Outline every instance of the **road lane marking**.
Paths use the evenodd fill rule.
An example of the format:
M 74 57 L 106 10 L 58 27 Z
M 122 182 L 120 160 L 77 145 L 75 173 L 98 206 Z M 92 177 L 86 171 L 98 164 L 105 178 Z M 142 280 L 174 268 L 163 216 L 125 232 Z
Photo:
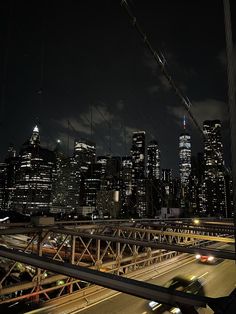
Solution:
M 81 311 L 85 311 L 89 308 L 95 305 L 99 305 L 98 304 L 108 300 L 122 293 L 120 292 L 119 292 L 115 294 L 107 297 L 96 302 L 88 305 L 86 307 L 76 310 L 72 312 L 69 313 L 72 314 L 73 314 L 81 312 Z
M 187 265 L 188 264 L 195 262 L 195 258 L 191 259 L 191 260 L 177 266 L 177 267 L 164 271 L 163 273 L 159 273 L 151 278 L 150 280 L 157 278 L 158 277 L 162 277 L 160 276 L 165 275 L 170 272 L 182 267 Z
M 210 272 L 206 272 L 200 276 L 197 277 L 200 278 L 201 278 L 208 274 Z

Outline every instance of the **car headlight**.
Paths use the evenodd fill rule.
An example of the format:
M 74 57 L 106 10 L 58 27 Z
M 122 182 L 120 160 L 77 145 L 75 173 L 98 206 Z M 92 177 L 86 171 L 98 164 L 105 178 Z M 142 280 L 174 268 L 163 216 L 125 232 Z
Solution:
M 149 305 L 152 309 L 153 308 L 158 304 L 158 302 L 152 301 L 150 303 L 149 301 Z
M 195 257 L 196 259 L 200 259 L 201 257 L 201 255 L 200 254 L 196 254 Z
M 162 304 L 157 303 L 159 302 L 152 301 L 150 303 L 149 301 L 149 306 L 152 310 L 153 311 L 154 311 L 158 308 L 162 306 Z
M 171 313 L 176 314 L 180 314 L 181 312 L 182 311 L 178 308 L 175 308 L 171 310 Z
M 208 259 L 208 261 L 213 261 L 214 259 L 214 257 L 213 256 L 209 256 Z

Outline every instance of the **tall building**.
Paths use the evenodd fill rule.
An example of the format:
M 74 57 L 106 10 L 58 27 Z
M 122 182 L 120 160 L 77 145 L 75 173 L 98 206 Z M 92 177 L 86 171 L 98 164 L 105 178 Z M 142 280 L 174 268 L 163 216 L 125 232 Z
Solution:
M 55 161 L 55 156 L 53 152 L 40 146 L 40 141 L 39 130 L 37 126 L 35 126 L 32 134 L 29 140 L 25 142 L 19 154 L 19 163 L 17 171 L 16 169 L 15 189 L 12 203 L 12 207 L 16 210 L 26 214 L 41 213 L 45 213 L 49 212 L 51 206 L 52 178 L 52 173 Z
M 6 203 L 5 197 L 5 193 L 7 185 L 7 164 L 5 163 L 1 163 L 0 161 L 0 209 L 2 209 L 6 208 L 5 202 Z
M 186 121 L 184 116 L 183 123 L 183 132 L 179 137 L 179 170 L 180 174 L 181 192 L 181 207 L 185 209 L 186 212 L 189 208 L 189 187 L 191 168 L 191 139 L 190 135 L 186 132 Z
M 183 125 L 184 131 L 179 137 L 179 162 L 180 180 L 183 187 L 187 187 L 189 182 L 189 177 L 191 170 L 191 139 L 190 135 L 186 132 L 186 121 L 184 116 Z
M 191 159 L 191 171 L 189 179 L 189 188 L 188 192 L 189 208 L 189 214 L 191 215 L 193 214 L 199 216 L 200 214 L 200 209 L 202 206 L 202 184 L 204 172 L 204 160 L 203 153 L 198 153 L 197 156 L 192 156 Z
M 101 172 L 100 176 L 101 182 L 101 190 L 120 190 L 120 181 L 121 161 L 121 157 L 117 156 L 98 156 L 97 159 L 97 164 L 101 165 Z
M 65 157 L 61 149 L 61 143 L 59 139 L 57 142 L 56 148 L 54 150 L 56 160 L 55 161 L 55 166 L 53 170 L 52 183 L 52 206 L 51 211 L 57 213 L 63 212 L 64 203 L 65 195 L 65 190 L 64 183 L 62 179 L 62 165 L 65 158 Z
M 78 139 L 80 140 L 76 140 L 74 144 L 74 156 L 78 164 L 81 173 L 86 173 L 86 171 L 88 171 L 90 165 L 95 163 L 96 153 L 96 148 L 95 143 L 92 142 L 87 140 L 88 139 Z
M 147 176 L 148 179 L 156 179 L 160 180 L 160 150 L 157 142 L 153 140 L 154 141 L 151 141 L 147 147 L 147 164 L 146 168 Z
M 171 207 L 172 203 L 172 196 L 173 192 L 172 190 L 173 184 L 173 180 L 172 169 L 162 169 L 162 193 L 163 197 L 162 204 L 163 207 Z
M 71 183 L 72 189 L 75 191 L 74 196 L 74 201 L 77 205 L 76 208 L 80 205 L 84 205 L 84 203 L 89 203 L 89 206 L 96 201 L 93 200 L 94 180 L 90 177 L 91 169 L 95 166 L 96 152 L 96 144 L 86 139 L 80 139 L 75 141 L 74 146 L 74 157 L 72 157 L 73 161 L 73 171 L 74 179 Z M 90 197 L 91 193 L 91 201 L 87 201 Z M 99 187 L 100 185 L 100 177 L 99 179 Z
M 80 205 L 81 191 L 81 173 L 80 173 L 77 161 L 73 155 L 72 157 L 68 157 L 62 160 L 61 165 L 60 181 L 59 182 L 60 190 L 58 190 L 60 196 L 60 191 L 61 193 L 61 202 L 62 206 L 64 212 L 71 212 L 75 210 L 78 210 Z
M 146 193 L 147 207 L 146 214 L 147 212 L 147 217 L 154 218 L 154 217 L 159 215 L 161 210 L 163 194 L 162 196 L 162 188 L 161 181 L 156 179 L 147 179 L 146 182 Z
M 121 207 L 122 215 L 125 217 L 129 217 L 130 212 L 130 208 L 132 207 L 131 201 L 132 197 L 131 198 L 132 192 L 132 161 L 130 156 L 128 156 L 122 158 L 121 177 Z
M 203 199 L 201 212 L 205 215 L 216 216 L 226 216 L 227 210 L 226 191 L 224 171 L 223 146 L 221 136 L 221 122 L 218 120 L 208 120 L 203 123 L 203 130 L 205 135 L 204 142 L 204 177 L 202 186 L 203 194 Z
M 206 171 L 207 170 L 215 169 L 215 167 L 219 167 L 218 170 L 222 167 L 224 163 L 223 158 L 223 147 L 221 135 L 221 121 L 217 120 L 208 120 L 203 122 L 203 130 L 205 135 L 204 142 L 204 155 Z
M 95 157 L 96 151 L 95 144 L 85 139 L 79 139 L 74 142 L 74 155 L 71 157 L 65 157 L 60 151 L 60 146 L 58 143 L 55 153 L 57 161 L 56 165 L 56 169 L 54 177 L 53 202 L 53 211 L 67 212 L 79 211 L 81 205 L 85 205 L 87 197 L 87 203 L 92 203 L 88 201 L 88 196 L 90 187 L 94 182 L 92 179 L 90 183 L 89 173 L 90 173 L 89 169 L 95 164 Z
M 172 169 L 162 169 L 162 206 L 165 207 L 169 208 L 173 207 L 177 208 L 180 206 L 181 190 L 181 186 L 180 179 L 178 178 L 173 177 L 173 174 Z
M 134 185 L 136 185 L 136 180 L 139 179 L 144 179 L 145 175 L 145 131 L 139 131 L 137 132 L 133 132 L 132 145 L 131 149 L 132 167 L 132 176 Z
M 83 188 L 84 190 L 82 194 L 83 198 L 82 203 L 83 206 L 87 206 L 92 207 L 96 210 L 97 200 L 97 192 L 100 190 L 101 182 L 100 176 L 101 172 L 101 164 L 91 164 L 87 172 L 84 180 L 84 184 Z
M 226 192 L 227 209 L 227 213 L 226 216 L 229 217 L 233 217 L 233 184 L 231 168 L 230 170 L 229 168 L 225 176 Z
M 19 168 L 20 157 L 16 155 L 16 151 L 13 146 L 12 144 L 8 147 L 8 152 L 6 157 L 5 162 L 7 165 L 7 182 L 5 188 L 5 207 L 9 209 L 9 210 L 12 209 L 12 204 L 15 191 L 16 187 L 16 175 Z
M 146 194 L 145 190 L 146 190 L 145 167 L 145 131 L 139 131 L 137 132 L 133 132 L 132 145 L 131 149 L 132 167 L 132 193 L 135 201 L 136 210 L 135 210 L 139 217 L 144 217 L 146 214 Z
M 172 169 L 164 169 L 163 167 L 162 172 L 162 182 L 166 184 L 168 184 L 172 182 L 173 178 Z
M 120 195 L 119 191 L 111 190 L 99 190 L 101 191 L 97 191 L 96 208 L 98 212 L 100 217 L 102 217 L 117 218 L 119 214 L 120 210 Z
M 107 187 L 108 190 L 120 190 L 120 180 L 121 162 L 121 157 L 117 156 L 111 156 L 107 161 L 106 173 Z
M 54 151 L 56 158 L 56 163 L 55 168 L 53 173 L 52 210 L 54 212 L 64 213 L 68 213 L 79 209 L 80 201 L 80 196 L 81 174 L 78 165 L 78 163 L 74 156 L 70 157 L 65 156 L 62 151 L 60 144 L 59 141 Z
M 107 163 L 109 159 L 112 156 L 108 155 L 104 155 L 106 156 L 97 156 L 97 163 L 100 164 L 101 164 L 101 176 L 105 176 L 107 167 Z
M 152 217 L 158 216 L 159 213 L 161 208 L 161 196 L 162 198 L 161 191 L 161 184 L 160 178 L 161 180 L 160 159 L 160 150 L 157 141 L 153 140 L 154 141 L 150 141 L 149 145 L 147 147 L 147 157 L 146 172 L 147 176 L 146 185 L 146 192 L 147 208 L 146 212 L 148 217 Z

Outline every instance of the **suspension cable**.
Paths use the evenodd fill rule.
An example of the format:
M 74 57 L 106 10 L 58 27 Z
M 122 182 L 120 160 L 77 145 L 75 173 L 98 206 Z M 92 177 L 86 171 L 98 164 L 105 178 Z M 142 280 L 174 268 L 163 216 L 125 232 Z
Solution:
M 200 132 L 205 140 L 208 141 L 213 153 L 220 163 L 221 164 L 220 152 L 219 154 L 212 145 L 208 135 L 203 131 L 197 120 L 191 110 L 192 104 L 189 99 L 177 85 L 167 69 L 167 64 L 166 60 L 163 55 L 160 51 L 156 51 L 151 44 L 146 33 L 142 29 L 136 18 L 132 12 L 126 0 L 121 0 L 120 4 L 125 10 L 130 18 L 132 25 L 137 31 L 141 38 L 144 44 L 151 54 L 158 65 L 162 73 L 165 77 L 181 102 L 188 113 L 192 121 L 196 127 Z M 223 169 L 228 173 L 228 170 L 222 162 Z

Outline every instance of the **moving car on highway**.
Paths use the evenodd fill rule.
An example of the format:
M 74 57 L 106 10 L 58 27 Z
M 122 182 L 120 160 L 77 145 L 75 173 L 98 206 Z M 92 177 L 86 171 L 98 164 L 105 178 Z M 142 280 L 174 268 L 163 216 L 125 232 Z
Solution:
M 184 292 L 194 294 L 204 295 L 204 290 L 203 285 L 200 279 L 195 276 L 184 276 L 180 275 L 174 277 L 165 284 L 164 287 L 175 290 L 183 291 Z M 181 314 L 181 310 L 179 308 L 175 308 L 169 305 L 163 304 L 153 301 L 152 301 L 148 303 L 148 305 L 150 310 L 157 314 L 171 313 L 172 314 Z
M 202 263 L 205 263 L 212 264 L 216 263 L 217 259 L 218 258 L 214 258 L 216 257 L 210 255 L 206 255 L 196 254 L 196 257 L 195 255 L 196 260 Z

